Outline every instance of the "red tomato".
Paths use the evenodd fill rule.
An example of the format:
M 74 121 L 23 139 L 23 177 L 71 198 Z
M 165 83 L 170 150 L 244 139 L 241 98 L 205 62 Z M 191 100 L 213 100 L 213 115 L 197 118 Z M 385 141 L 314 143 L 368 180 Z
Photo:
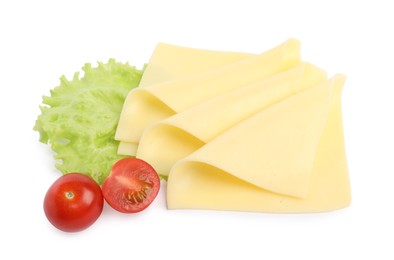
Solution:
M 160 179 L 153 167 L 143 160 L 135 158 L 124 158 L 115 163 L 109 176 L 104 181 L 102 187 L 103 196 L 109 205 L 116 210 L 125 213 L 134 213 L 139 212 L 149 206 L 158 194 L 160 187 Z
M 102 194 L 100 186 L 92 179 L 84 174 L 76 173 L 69 173 L 57 179 L 47 191 L 44 201 L 44 212 L 49 221 L 57 228 L 66 232 L 76 232 L 86 229 L 94 223 L 102 213 L 104 200 Z

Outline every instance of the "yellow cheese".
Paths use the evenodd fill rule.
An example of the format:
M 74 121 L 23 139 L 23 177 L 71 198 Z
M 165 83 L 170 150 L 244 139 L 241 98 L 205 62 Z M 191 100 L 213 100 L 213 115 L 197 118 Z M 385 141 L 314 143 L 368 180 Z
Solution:
M 206 161 L 218 168 L 228 171 L 235 176 L 262 188 L 279 193 L 299 197 L 305 197 L 308 187 L 316 150 L 325 121 L 330 99 L 330 85 L 327 81 L 321 85 L 307 90 L 265 109 L 232 128 L 207 144 L 188 157 L 188 160 L 199 161 Z
M 285 100 L 257 114 L 223 134 L 189 156 L 175 164 L 170 173 L 167 188 L 167 204 L 170 209 L 188 208 L 286 213 L 320 212 L 338 209 L 349 206 L 351 198 L 343 136 L 340 96 L 345 77 L 337 74 L 328 84 L 312 88 Z M 280 169 L 277 176 L 271 172 L 263 172 L 267 169 Z M 299 176 L 308 176 L 308 182 L 300 181 Z M 305 172 L 299 172 L 300 168 L 305 168 Z M 299 199 L 293 195 L 304 197 Z M 299 133 L 294 135 L 293 130 Z M 312 147 L 313 142 L 317 147 Z
M 305 89 L 313 86 L 326 79 L 326 73 L 320 69 L 310 64 L 304 63 L 299 66 L 281 73 L 276 74 L 263 80 L 247 86 L 239 88 L 202 103 L 180 113 L 159 122 L 146 129 L 143 134 L 140 141 L 137 152 L 137 157 L 149 162 L 161 175 L 168 175 L 173 164 L 199 148 L 243 120 L 271 105 L 296 93 Z
M 140 86 L 143 87 L 149 86 L 157 83 L 162 82 L 212 69 L 221 66 L 236 62 L 255 55 L 238 52 L 233 52 L 217 51 L 200 49 L 178 46 L 165 43 L 158 43 L 148 63 L 140 82 Z
M 262 54 L 251 57 L 240 61 L 182 78 L 155 84 L 148 87 L 137 88 L 132 90 L 127 97 L 121 114 L 117 130 L 115 136 L 116 140 L 128 142 L 137 145 L 142 134 L 146 127 L 153 123 L 160 121 L 199 103 L 232 90 L 252 83 L 279 72 L 300 64 L 299 43 L 297 40 L 291 39 L 284 43 Z
M 245 59 L 253 56 L 253 54 L 249 54 L 237 52 L 231 52 L 207 50 L 185 47 L 162 43 L 158 43 L 145 70 L 140 82 L 140 87 L 149 87 L 149 86 L 157 83 L 184 77 L 193 74 L 198 73 Z M 118 150 L 118 154 L 135 156 L 137 149 L 137 143 L 132 143 L 120 140 Z
M 119 143 L 117 152 L 120 156 L 121 155 L 135 156 L 137 152 L 138 147 L 138 143 L 134 143 L 123 141 L 119 141 Z
M 120 141 L 118 147 L 117 153 L 121 155 L 125 155 L 134 156 L 137 154 L 138 145 L 136 143 L 132 143 L 123 141 Z

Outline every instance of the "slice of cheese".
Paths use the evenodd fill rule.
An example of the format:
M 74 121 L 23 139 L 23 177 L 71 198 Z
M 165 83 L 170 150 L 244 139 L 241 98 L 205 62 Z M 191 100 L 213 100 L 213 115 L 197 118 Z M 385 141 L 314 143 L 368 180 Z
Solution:
M 146 129 L 143 134 L 139 144 L 136 157 L 149 162 L 161 175 L 168 175 L 173 164 L 185 157 L 243 120 L 279 101 L 317 84 L 327 79 L 326 74 L 324 71 L 310 64 L 304 63 L 299 66 L 281 73 L 276 74 L 263 80 L 232 91 L 209 100 L 180 113 L 159 122 Z
M 239 178 L 265 189 L 283 194 L 300 197 L 305 197 L 307 192 L 316 151 L 325 122 L 330 98 L 330 85 L 328 81 L 320 85 L 286 99 L 258 113 L 232 128 L 207 144 L 188 157 L 188 160 L 207 161 L 216 167 L 224 170 Z
M 179 162 L 173 167 L 170 173 L 167 186 L 167 203 L 169 209 L 184 208 L 251 211 L 281 213 L 298 213 L 330 211 L 349 206 L 351 199 L 343 135 L 340 96 L 345 77 L 340 74 L 329 81 L 331 88 L 323 87 L 313 88 L 281 102 L 241 123 Z M 306 149 L 305 143 L 312 143 L 311 138 L 316 145 L 315 150 L 311 147 Z M 309 175 L 309 182 L 299 181 L 299 177 Z M 281 169 L 275 176 L 272 171 L 268 173 L 264 169 L 277 169 Z M 308 171 L 312 167 L 311 174 L 297 171 L 300 167 Z M 304 132 L 304 135 L 294 135 L 292 131 Z M 323 120 L 323 129 L 319 130 L 321 123 Z M 294 195 L 304 197 L 300 198 L 288 195 Z M 311 125 L 304 124 L 309 120 Z
M 200 49 L 178 46 L 165 43 L 158 43 L 156 46 L 142 77 L 140 83 L 140 87 L 148 87 L 154 84 L 187 76 L 198 73 L 218 67 L 236 62 L 254 56 L 253 54 L 250 54 L 238 52 L 233 52 L 217 51 Z M 118 150 L 118 154 L 134 156 L 136 155 L 137 147 L 137 143 L 132 143 L 120 140 Z
M 166 81 L 201 72 L 225 65 L 232 63 L 254 56 L 253 54 L 250 54 L 238 52 L 234 52 L 218 51 L 192 48 L 163 43 L 158 43 L 146 67 L 140 82 L 140 87 L 146 87 L 157 83 Z
M 233 63 L 179 79 L 163 82 L 146 87 L 133 89 L 126 98 L 124 106 L 121 113 L 119 122 L 115 137 L 116 140 L 124 141 L 137 144 L 145 128 L 151 124 L 171 116 L 201 102 L 235 89 L 252 83 L 279 72 L 300 64 L 299 43 L 297 40 L 291 39 L 284 43 L 262 54 Z

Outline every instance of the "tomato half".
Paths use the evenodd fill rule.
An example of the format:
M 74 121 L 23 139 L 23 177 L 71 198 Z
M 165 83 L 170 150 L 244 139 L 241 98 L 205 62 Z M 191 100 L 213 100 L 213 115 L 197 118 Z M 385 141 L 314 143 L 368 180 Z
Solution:
M 69 173 L 58 178 L 49 188 L 44 199 L 44 212 L 49 221 L 57 228 L 66 232 L 76 232 L 86 229 L 94 223 L 102 213 L 104 201 L 100 187 L 92 178 L 80 173 Z
M 109 205 L 116 210 L 125 213 L 136 213 L 148 207 L 153 201 L 159 192 L 160 186 L 160 179 L 157 173 L 151 165 L 141 159 L 133 158 L 124 158 L 115 163 L 112 168 L 111 172 L 108 177 L 104 180 L 102 187 L 103 196 Z

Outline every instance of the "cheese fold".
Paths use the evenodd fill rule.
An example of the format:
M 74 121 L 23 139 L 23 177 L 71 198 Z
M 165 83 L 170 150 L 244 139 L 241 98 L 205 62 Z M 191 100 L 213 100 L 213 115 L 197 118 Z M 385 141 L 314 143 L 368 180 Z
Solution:
M 149 162 L 161 175 L 168 176 L 170 170 L 173 164 L 191 153 L 229 129 L 244 120 L 256 113 L 278 102 L 327 79 L 326 73 L 312 64 L 302 63 L 301 65 L 281 73 L 278 73 L 263 80 L 229 92 L 209 100 L 159 122 L 147 128 L 142 135 L 138 148 L 136 157 Z
M 167 188 L 167 203 L 169 209 L 184 208 L 251 211 L 281 213 L 296 213 L 329 211 L 345 207 L 350 204 L 350 187 L 344 146 L 341 111 L 341 92 L 345 79 L 344 75 L 337 75 L 330 80 L 292 96 L 256 114 L 217 137 L 174 165 L 169 173 Z
M 237 52 L 217 51 L 179 46 L 165 43 L 158 43 L 155 48 L 153 53 L 144 71 L 139 87 L 148 87 L 154 84 L 180 78 L 212 69 L 218 67 L 226 65 L 254 56 L 253 54 Z M 135 156 L 139 144 L 120 140 L 119 139 L 118 154 Z M 127 120 L 125 114 L 121 120 Z M 117 136 L 117 140 L 122 137 Z M 126 102 L 125 107 L 128 105 Z M 118 128 L 121 129 L 122 125 Z
M 197 73 L 181 78 L 154 84 L 147 87 L 136 88 L 131 91 L 127 97 L 121 113 L 119 122 L 114 139 L 129 143 L 128 146 L 136 148 L 143 132 L 150 125 L 187 109 L 197 104 L 235 89 L 263 79 L 276 73 L 283 71 L 300 64 L 300 45 L 298 41 L 294 39 L 289 39 L 288 41 L 264 53 L 243 59 L 233 63 Z

